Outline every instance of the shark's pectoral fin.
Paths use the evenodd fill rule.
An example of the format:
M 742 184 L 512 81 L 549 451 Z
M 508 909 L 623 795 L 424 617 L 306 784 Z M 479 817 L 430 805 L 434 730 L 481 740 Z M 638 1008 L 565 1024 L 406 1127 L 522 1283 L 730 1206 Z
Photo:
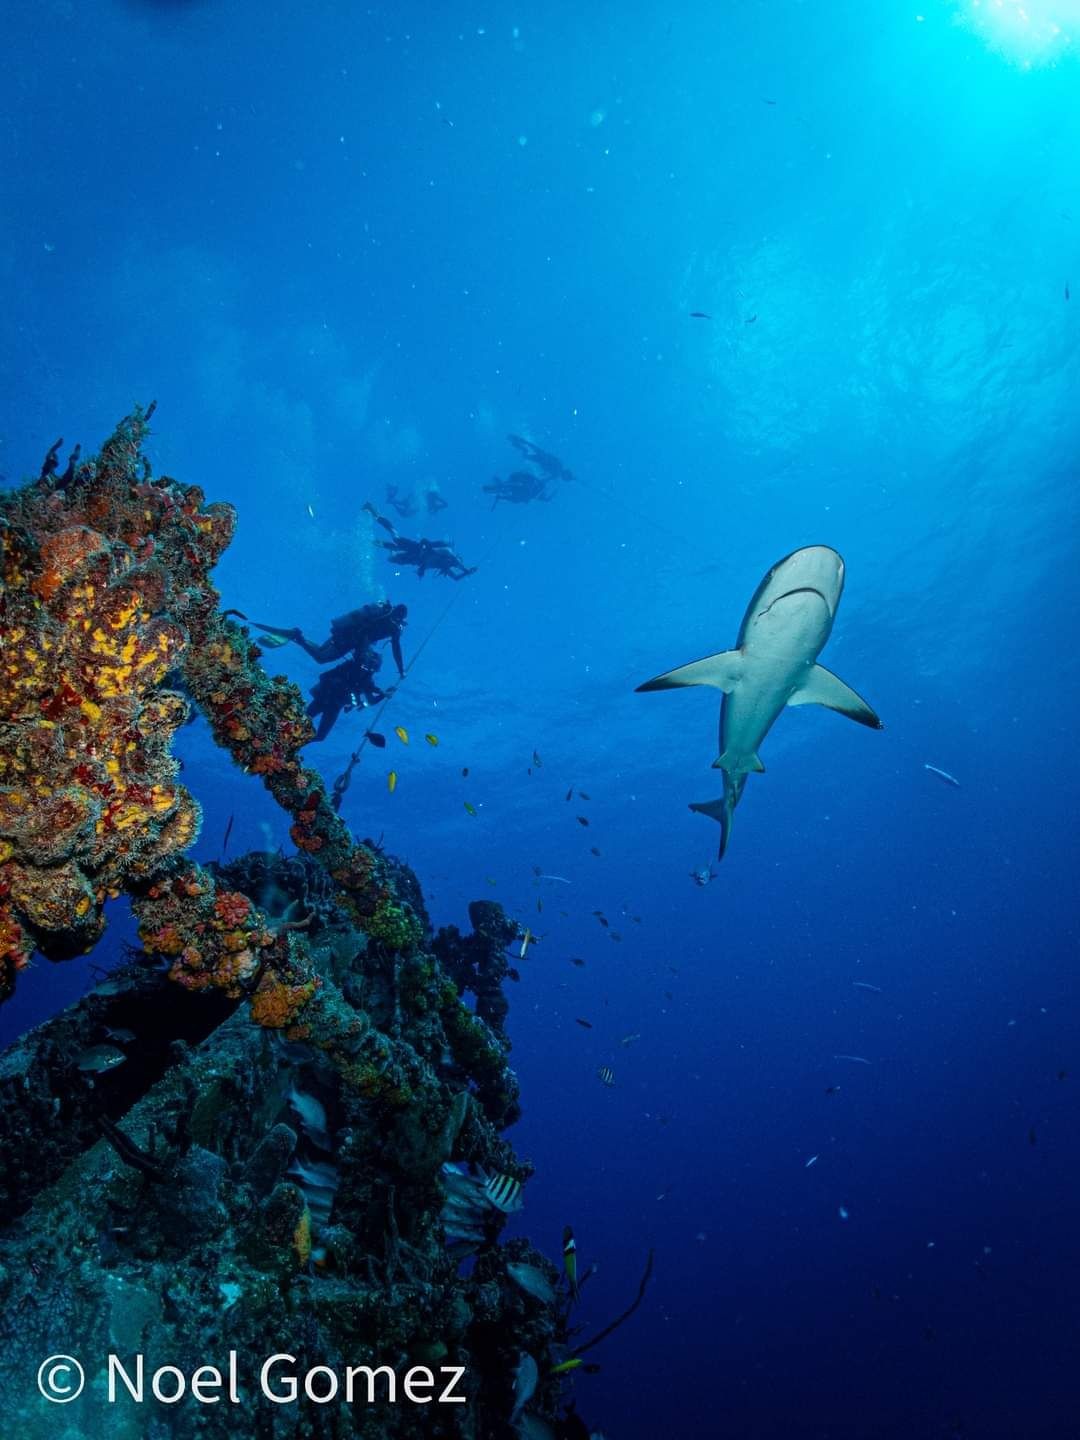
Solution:
M 707 685 L 728 693 L 733 690 L 741 677 L 743 665 L 743 654 L 737 649 L 716 654 L 683 666 L 656 677 L 636 687 L 638 692 L 644 692 L 691 686 Z
M 856 721 L 871 728 L 882 729 L 883 725 L 876 713 L 856 692 L 829 670 L 819 664 L 812 667 L 801 684 L 788 701 L 789 706 L 818 704 L 843 714 Z

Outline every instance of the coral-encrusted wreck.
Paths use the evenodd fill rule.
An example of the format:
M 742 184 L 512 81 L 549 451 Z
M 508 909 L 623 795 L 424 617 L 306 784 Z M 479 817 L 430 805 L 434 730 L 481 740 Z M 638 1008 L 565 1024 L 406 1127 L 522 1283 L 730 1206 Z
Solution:
M 35 951 L 57 961 L 91 949 L 103 934 L 107 901 L 129 895 L 144 949 L 86 997 L 0 1055 L 0 1378 L 7 1428 L 23 1437 L 174 1436 L 555 1436 L 560 1382 L 549 1373 L 566 1354 L 568 1301 L 550 1264 L 524 1240 L 498 1244 L 504 1213 L 484 1200 L 483 1172 L 527 1182 L 530 1172 L 499 1134 L 520 1113 L 497 990 L 513 925 L 488 905 L 475 937 L 432 936 L 417 882 L 404 866 L 353 840 L 300 751 L 313 733 L 297 688 L 267 675 L 249 633 L 221 614 L 209 573 L 234 533 L 235 512 L 191 486 L 153 477 L 141 451 L 150 414 L 135 411 L 94 459 L 0 496 L 0 999 L 8 995 Z M 201 867 L 185 857 L 199 827 L 199 804 L 179 782 L 170 741 L 194 701 L 239 766 L 260 779 L 290 816 L 297 856 L 250 855 L 226 868 Z M 257 1363 L 279 1350 L 295 1355 L 298 1374 L 311 1366 L 465 1367 L 466 1405 L 370 1402 L 276 1405 L 259 1397 Z M 107 1355 L 193 1370 L 225 1363 L 237 1351 L 244 1407 L 106 1401 Z M 55 1352 L 84 1357 L 87 1390 L 63 1413 L 37 1393 L 38 1364 Z M 467 1245 L 444 1223 L 445 1175 L 469 1204 Z M 479 1014 L 465 1005 L 459 986 L 475 991 Z M 21 983 L 47 983 L 40 967 Z

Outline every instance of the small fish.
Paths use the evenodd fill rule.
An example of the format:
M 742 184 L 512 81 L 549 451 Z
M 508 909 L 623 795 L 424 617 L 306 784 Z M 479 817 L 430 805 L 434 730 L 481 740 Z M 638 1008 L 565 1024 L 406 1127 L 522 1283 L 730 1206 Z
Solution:
M 579 790 L 578 792 L 579 798 L 586 801 L 590 801 L 591 797 L 586 793 Z
M 135 1041 L 136 1037 L 135 1033 L 131 1030 L 126 1028 L 112 1028 L 105 1026 L 104 1031 L 105 1035 L 112 1041 L 118 1045 L 129 1044 Z
M 515 1425 L 525 1406 L 535 1393 L 539 1377 L 538 1367 L 533 1357 L 526 1352 L 521 1352 L 515 1372 L 514 1383 L 514 1403 L 510 1418 L 511 1425 Z
M 565 797 L 565 801 L 568 802 L 573 798 L 574 791 L 573 787 L 570 787 L 567 792 Z
M 879 994 L 883 993 L 882 988 L 868 982 L 856 981 L 852 983 L 855 988 L 861 988 L 868 991 Z
M 1029 1145 L 1035 1146 L 1037 1142 L 1036 1130 L 1034 1126 L 1029 1129 L 1028 1136 Z
M 594 846 L 595 847 L 591 847 L 590 853 L 595 857 L 601 857 L 601 852 L 599 848 Z
M 689 318 L 711 320 L 712 318 L 710 314 L 700 311 L 689 312 Z
M 424 738 L 429 745 L 436 748 L 439 744 L 438 737 L 432 733 L 426 733 Z
M 929 772 L 936 775 L 949 785 L 956 788 L 960 788 L 960 781 L 951 774 L 940 768 L 928 763 L 924 763 L 924 769 Z
M 407 730 L 402 726 L 395 726 L 395 730 L 394 732 L 403 744 L 408 745 L 409 743 L 409 738 Z
M 535 768 L 542 768 L 543 763 L 537 751 L 534 749 L 532 756 L 532 763 Z
M 610 931 L 610 939 L 614 942 L 621 943 L 623 937 L 620 932 Z
M 763 97 L 763 103 L 769 106 L 774 106 L 777 104 L 776 100 Z
M 755 323 L 758 317 L 756 313 L 745 320 L 745 325 L 750 325 Z
M 584 959 L 579 957 L 572 957 L 570 963 L 578 968 L 584 968 L 586 963 Z
M 233 826 L 235 815 L 230 814 L 225 830 L 222 842 L 221 850 L 221 854 L 224 855 L 227 849 Z
M 841 1205 L 838 1209 L 838 1215 L 841 1220 L 845 1221 L 849 1219 L 850 1213 L 846 1206 Z
M 310 518 L 315 519 L 315 514 L 314 509 L 309 502 L 307 506 L 307 511 Z
M 528 948 L 534 937 L 530 929 L 526 926 L 522 939 L 519 955 L 520 960 L 526 957 Z
M 392 770 L 388 775 L 387 780 L 388 789 L 391 794 L 396 790 L 398 776 L 396 771 Z
M 815 1164 L 819 1158 L 819 1154 L 813 1154 L 805 1163 L 804 1168 L 809 1168 Z
M 621 1038 L 620 1043 L 624 1047 L 636 1042 L 641 1038 L 641 1032 L 636 1032 L 627 1035 Z
M 605 1086 L 612 1087 L 615 1085 L 615 1077 L 613 1069 L 608 1066 L 602 1066 L 597 1070 L 597 1075 Z
M 486 877 L 486 881 L 489 886 L 493 887 L 497 887 L 497 882 L 494 878 L 490 877 Z
M 610 923 L 606 917 L 599 912 L 594 912 L 596 915 L 601 926 L 608 929 Z
M 832 1085 L 828 1087 L 827 1086 L 824 1092 L 826 1096 L 833 1096 L 840 1093 L 841 1087 L 840 1085 Z
M 845 1061 L 867 1065 L 871 1064 L 870 1060 L 862 1056 L 846 1054 L 834 1054 L 833 1060 Z
M 1071 299 L 1069 283 L 1067 281 L 1064 288 L 1064 297 L 1067 302 Z
M 589 818 L 580 815 L 576 817 L 578 824 L 584 827 L 588 827 L 590 823 Z
M 565 1225 L 563 1233 L 563 1249 L 564 1269 L 567 1279 L 571 1297 L 576 1300 L 578 1291 L 577 1278 L 577 1259 L 576 1244 L 572 1228 Z
M 89 1047 L 81 1052 L 76 1061 L 76 1068 L 84 1073 L 95 1074 L 107 1072 L 124 1063 L 127 1058 L 121 1050 L 112 1045 L 100 1044 Z
M 541 873 L 538 868 L 534 868 L 534 873 L 538 879 L 567 884 L 573 883 L 569 879 L 557 875 L 545 873 Z
M 543 903 L 542 899 L 538 898 L 537 901 L 537 909 L 538 913 L 542 913 L 543 909 Z
M 548 1373 L 552 1376 L 556 1376 L 568 1373 L 580 1367 L 584 1364 L 583 1360 L 579 1357 L 572 1357 L 552 1367 Z
M 478 815 L 477 809 L 469 802 L 465 800 L 464 804 L 464 808 L 468 814 L 474 817 Z
M 366 737 L 374 747 L 381 749 L 385 748 L 387 743 L 385 735 L 370 730 L 366 732 Z
M 523 1209 L 523 1202 L 521 1198 L 521 1183 L 508 1175 L 497 1173 L 487 1177 L 484 1186 L 484 1191 L 488 1200 L 494 1207 L 507 1214 Z
M 257 643 L 263 649 L 271 650 L 279 648 L 289 643 L 288 638 L 284 636 L 264 634 L 259 636 Z
M 469 774 L 469 767 L 464 767 L 461 772 L 462 778 L 468 778 Z
M 511 1262 L 506 1267 L 507 1275 L 527 1293 L 544 1304 L 553 1305 L 556 1299 L 556 1291 L 543 1271 L 527 1263 Z
M 575 1017 L 575 1023 L 585 1029 L 592 1029 L 593 1027 L 592 1023 L 586 1019 Z

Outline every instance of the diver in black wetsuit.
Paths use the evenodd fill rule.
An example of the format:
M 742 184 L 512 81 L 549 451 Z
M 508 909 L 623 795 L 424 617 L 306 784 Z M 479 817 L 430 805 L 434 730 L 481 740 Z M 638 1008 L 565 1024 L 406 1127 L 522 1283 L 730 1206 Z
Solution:
M 404 674 L 401 638 L 407 619 L 407 607 L 378 601 L 331 620 L 329 637 L 320 644 L 307 639 L 299 628 L 291 629 L 250 622 L 267 633 L 298 644 L 313 659 L 321 665 L 339 659 L 353 651 L 355 657 L 372 645 L 388 639 L 400 677 Z
M 390 536 L 390 540 L 376 542 L 388 551 L 390 560 L 395 564 L 416 568 L 418 577 L 422 579 L 428 570 L 457 581 L 474 574 L 477 567 L 466 567 L 447 541 L 423 539 L 415 540 L 399 535 L 392 523 L 385 517 L 380 515 L 369 501 L 364 507 Z
M 547 479 L 567 481 L 572 481 L 575 477 L 558 457 L 542 449 L 523 437 L 511 434 L 507 437 L 512 445 L 521 452 L 527 462 L 535 465 Z
M 515 504 L 526 504 L 536 500 L 548 502 L 554 497 L 548 490 L 548 479 L 544 476 L 535 474 L 530 471 L 516 471 L 504 479 L 494 475 L 492 483 L 482 487 L 484 493 L 494 494 L 492 509 L 502 500 Z
M 397 484 L 386 484 L 386 502 L 397 514 L 403 518 L 411 517 L 416 511 L 416 506 L 411 496 L 401 497 Z
M 308 717 L 319 718 L 315 741 L 323 741 L 331 730 L 341 712 L 359 708 L 365 708 L 386 698 L 386 693 L 376 683 L 375 676 L 382 663 L 382 658 L 375 650 L 368 648 L 355 654 L 343 663 L 321 674 L 312 690 L 312 698 L 307 708 Z

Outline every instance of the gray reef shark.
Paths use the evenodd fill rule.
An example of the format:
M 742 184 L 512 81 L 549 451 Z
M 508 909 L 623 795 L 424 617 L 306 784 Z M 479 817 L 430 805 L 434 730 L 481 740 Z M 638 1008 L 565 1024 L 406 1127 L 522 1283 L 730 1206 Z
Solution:
M 744 616 L 736 647 L 669 671 L 636 687 L 639 692 L 704 685 L 723 690 L 719 732 L 720 753 L 713 765 L 724 773 L 724 793 L 718 800 L 690 805 L 691 810 L 717 819 L 721 826 L 720 859 L 725 855 L 734 812 L 749 773 L 765 771 L 757 750 L 784 707 L 819 703 L 869 727 L 882 730 L 882 723 L 872 708 L 841 679 L 816 662 L 830 635 L 843 589 L 845 569 L 842 557 L 828 546 L 808 546 L 792 553 L 773 566 L 759 585 Z

